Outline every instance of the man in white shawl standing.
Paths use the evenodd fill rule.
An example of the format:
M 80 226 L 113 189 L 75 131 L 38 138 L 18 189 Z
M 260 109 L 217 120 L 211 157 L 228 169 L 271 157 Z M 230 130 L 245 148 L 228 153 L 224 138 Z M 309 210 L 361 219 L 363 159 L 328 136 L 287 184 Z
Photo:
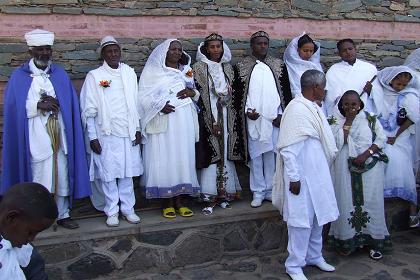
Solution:
M 288 249 L 289 255 L 285 263 L 287 274 L 294 280 L 303 280 L 307 279 L 303 273 L 302 268 L 306 265 L 313 265 L 324 271 L 332 272 L 336 269 L 327 263 L 322 256 L 322 227 L 326 224 L 337 219 L 339 214 L 331 178 L 329 167 L 337 152 L 333 135 L 326 119 L 319 105 L 325 95 L 324 90 L 326 82 L 324 74 L 317 70 L 307 70 L 301 77 L 302 96 L 295 97 L 289 104 L 283 114 L 280 128 L 282 132 L 279 137 L 277 145 L 279 152 L 273 190 L 273 205 L 277 207 L 283 215 L 288 227 Z
M 274 150 L 275 142 L 278 136 L 282 111 L 283 99 L 280 83 L 282 61 L 267 54 L 269 45 L 269 37 L 267 33 L 263 31 L 258 31 L 251 36 L 250 44 L 252 51 L 252 55 L 245 58 L 236 65 L 235 90 L 235 95 L 239 96 L 243 96 L 245 113 L 247 117 L 246 122 L 246 128 L 248 136 L 248 150 L 250 158 L 249 166 L 250 170 L 250 187 L 253 194 L 252 207 L 261 207 L 263 200 L 267 200 L 271 201 L 271 196 L 275 166 L 275 155 Z
M 344 92 L 349 90 L 353 90 L 361 94 L 361 98 L 365 106 L 365 111 L 371 112 L 374 110 L 371 106 L 371 100 L 369 96 L 372 90 L 372 83 L 377 73 L 376 67 L 370 63 L 357 58 L 357 54 L 355 45 L 353 39 L 341 39 L 337 44 L 338 53 L 342 60 L 339 62 L 332 65 L 326 74 L 326 78 L 327 82 L 326 87 L 327 94 L 323 105 L 326 116 L 336 115 L 340 115 L 337 108 L 337 104 Z
M 111 227 L 119 226 L 119 213 L 120 207 L 124 218 L 130 223 L 139 223 L 140 219 L 134 212 L 135 198 L 132 177 L 141 175 L 143 171 L 140 148 L 141 135 L 140 128 L 140 121 L 138 109 L 138 94 L 137 77 L 133 68 L 121 62 L 121 49 L 119 43 L 111 36 L 106 36 L 101 40 L 99 52 L 104 61 L 102 66 L 89 72 L 87 76 L 81 92 L 82 119 L 85 123 L 92 153 L 90 168 L 90 180 L 101 179 L 101 185 L 105 198 L 105 204 L 104 211 L 107 216 L 106 224 Z M 117 206 L 119 201 L 122 207 Z

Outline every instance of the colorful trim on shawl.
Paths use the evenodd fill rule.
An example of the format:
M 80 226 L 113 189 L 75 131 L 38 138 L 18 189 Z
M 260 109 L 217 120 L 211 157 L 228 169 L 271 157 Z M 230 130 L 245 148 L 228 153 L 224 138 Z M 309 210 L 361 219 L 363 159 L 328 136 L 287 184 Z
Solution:
M 413 191 L 408 190 L 407 188 L 401 187 L 396 187 L 392 188 L 388 188 L 384 189 L 384 197 L 387 198 L 400 198 L 404 200 L 412 202 L 415 204 L 417 204 L 417 194 L 415 190 Z
M 381 251 L 381 252 L 389 250 L 393 246 L 390 237 L 386 235 L 384 239 L 376 239 L 372 238 L 369 234 L 356 234 L 354 237 L 346 240 L 342 240 L 338 239 L 331 235 L 328 238 L 328 247 L 333 248 L 345 254 L 349 254 L 353 252 L 358 248 L 366 246 L 372 249 Z
M 200 187 L 193 187 L 192 184 L 180 184 L 170 187 L 157 187 L 159 186 L 147 187 L 145 189 L 145 195 L 147 199 L 164 198 L 168 198 L 175 197 L 181 195 L 188 195 L 195 196 L 199 195 L 200 191 Z

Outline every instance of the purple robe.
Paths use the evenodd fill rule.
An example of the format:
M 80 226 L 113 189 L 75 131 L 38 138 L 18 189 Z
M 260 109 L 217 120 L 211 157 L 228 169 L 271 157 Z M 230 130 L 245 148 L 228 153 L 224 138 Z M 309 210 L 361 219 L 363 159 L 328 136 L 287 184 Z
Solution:
M 0 188 L 1 196 L 11 186 L 18 183 L 32 181 L 33 179 L 32 175 L 30 149 L 29 143 L 28 122 L 26 108 L 26 103 L 28 92 L 32 82 L 31 72 L 29 66 L 29 60 L 13 72 L 6 87 L 4 97 L 4 116 L 3 139 L 2 168 L 2 177 Z M 84 139 L 81 122 L 78 99 L 74 88 L 67 74 L 63 68 L 55 64 L 52 64 L 49 73 L 51 82 L 60 105 L 60 109 L 65 128 L 65 134 L 68 152 L 67 156 L 70 197 L 76 199 L 86 197 L 91 194 Z

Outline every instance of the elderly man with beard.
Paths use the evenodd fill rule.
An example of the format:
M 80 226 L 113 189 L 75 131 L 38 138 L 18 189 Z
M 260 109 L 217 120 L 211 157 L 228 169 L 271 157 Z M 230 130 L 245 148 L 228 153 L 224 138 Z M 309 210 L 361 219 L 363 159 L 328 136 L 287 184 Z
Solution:
M 237 119 L 235 125 L 238 131 L 246 131 L 246 134 L 238 134 L 235 146 L 244 147 L 244 156 L 249 152 L 250 160 L 249 164 L 250 172 L 250 188 L 253 193 L 253 199 L 251 203 L 251 207 L 261 207 L 263 200 L 267 200 L 271 201 L 271 195 L 273 183 L 273 177 L 275 170 L 275 155 L 274 150 L 278 135 L 282 111 L 284 107 L 284 100 L 280 84 L 280 78 L 282 75 L 282 61 L 267 54 L 269 45 L 269 35 L 263 31 L 259 31 L 251 35 L 250 43 L 252 54 L 246 57 L 235 66 L 235 70 L 234 93 L 232 102 L 238 111 L 242 111 L 243 117 Z
M 37 29 L 25 34 L 25 38 L 32 58 L 14 71 L 5 89 L 4 106 L 4 125 L 2 165 L 3 171 L 0 192 L 2 196 L 8 188 L 16 183 L 32 181 L 41 184 L 54 194 L 58 209 L 58 217 L 57 224 L 68 229 L 78 228 L 78 224 L 70 218 L 69 211 L 72 200 L 89 196 L 91 192 L 88 174 L 84 141 L 77 96 L 69 78 L 64 69 L 52 62 L 52 47 L 54 40 L 54 33 Z
M 106 224 L 110 227 L 119 226 L 119 210 L 121 210 L 124 219 L 133 224 L 141 222 L 134 210 L 135 200 L 132 177 L 141 175 L 143 171 L 140 148 L 141 133 L 138 106 L 139 99 L 138 95 L 137 76 L 133 68 L 121 62 L 121 46 L 113 36 L 105 36 L 101 41 L 99 49 L 103 62 L 102 66 L 89 72 L 87 76 L 81 92 L 82 119 L 86 126 L 92 152 L 90 168 L 91 181 L 100 179 L 105 202 L 104 211 L 107 216 Z M 121 207 L 117 206 L 120 201 Z

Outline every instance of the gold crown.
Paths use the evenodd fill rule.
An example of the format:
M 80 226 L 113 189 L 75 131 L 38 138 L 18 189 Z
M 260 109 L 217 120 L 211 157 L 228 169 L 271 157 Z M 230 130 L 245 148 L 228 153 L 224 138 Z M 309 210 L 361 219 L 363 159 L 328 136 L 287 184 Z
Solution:
M 265 31 L 259 31 L 255 32 L 254 34 L 252 34 L 250 38 L 251 40 L 258 37 L 266 37 L 268 40 L 269 38 L 268 32 L 267 34 Z
M 210 41 L 223 41 L 223 37 L 220 35 L 216 33 L 213 33 L 211 34 L 205 38 L 205 42 Z

